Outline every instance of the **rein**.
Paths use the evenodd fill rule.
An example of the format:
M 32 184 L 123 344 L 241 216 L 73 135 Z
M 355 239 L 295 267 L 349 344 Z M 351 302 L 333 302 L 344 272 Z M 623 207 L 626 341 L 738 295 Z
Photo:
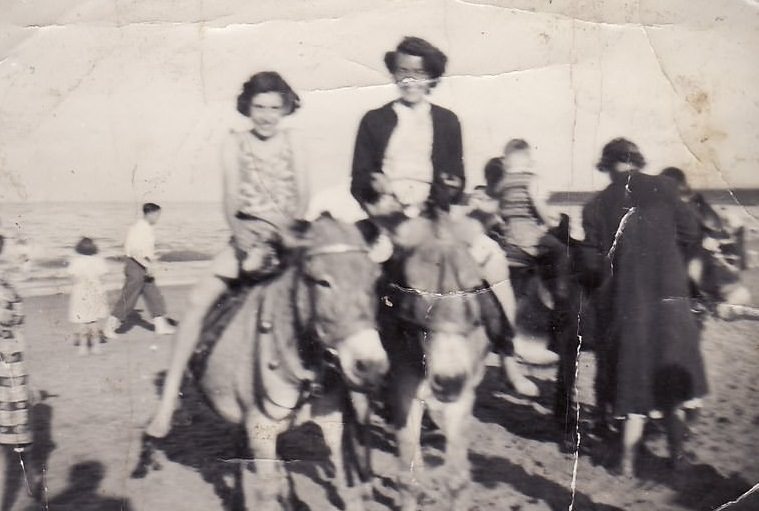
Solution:
M 304 257 L 308 259 L 324 255 L 351 253 L 367 253 L 369 252 L 368 248 L 344 243 L 336 243 L 305 251 Z
M 277 403 L 263 393 L 259 398 L 264 398 L 271 403 L 281 408 L 288 408 L 294 413 L 304 405 L 311 397 L 318 396 L 322 392 L 324 375 L 329 368 L 341 373 L 342 372 L 336 348 L 326 344 L 322 333 L 312 318 L 314 305 L 312 297 L 308 295 L 308 308 L 304 310 L 300 305 L 299 292 L 303 285 L 303 278 L 300 274 L 294 281 L 290 299 L 294 310 L 294 333 L 300 346 L 308 338 L 316 342 L 315 351 L 320 355 L 315 363 L 313 369 L 306 374 L 284 363 L 283 368 L 292 379 L 299 381 L 299 395 L 295 405 L 291 408 Z M 368 248 L 344 243 L 334 243 L 306 250 L 302 254 L 303 260 L 309 260 L 318 257 L 327 255 L 353 253 L 368 253 Z M 273 311 L 267 311 L 260 317 L 257 328 L 260 334 L 269 335 L 274 339 L 278 337 L 274 327 Z M 262 405 L 261 410 L 268 416 L 266 409 Z M 311 287 L 307 282 L 305 288 Z M 263 300 L 267 299 L 264 295 Z

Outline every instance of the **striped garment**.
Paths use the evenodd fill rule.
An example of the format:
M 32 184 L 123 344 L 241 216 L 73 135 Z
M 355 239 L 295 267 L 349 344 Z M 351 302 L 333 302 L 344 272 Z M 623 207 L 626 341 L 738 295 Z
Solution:
M 24 359 L 24 344 L 20 329 L 24 322 L 24 318 L 21 299 L 14 289 L 5 281 L 0 278 L 0 444 L 7 445 L 23 445 L 32 443 L 32 437 L 29 421 L 29 407 L 30 409 L 28 379 Z
M 506 224 L 505 235 L 505 240 L 512 250 L 507 250 L 510 260 L 514 263 L 521 262 L 522 256 L 519 251 L 525 252 L 531 256 L 536 256 L 538 252 L 538 245 L 541 238 L 545 233 L 546 229 L 538 215 L 530 191 L 530 185 L 535 176 L 532 172 L 522 172 L 508 171 L 501 184 L 500 214 Z
M 531 196 L 530 197 L 529 186 L 535 175 L 529 172 L 507 172 L 501 184 L 502 195 L 500 208 L 502 217 L 507 220 L 513 218 L 533 218 L 538 221 Z

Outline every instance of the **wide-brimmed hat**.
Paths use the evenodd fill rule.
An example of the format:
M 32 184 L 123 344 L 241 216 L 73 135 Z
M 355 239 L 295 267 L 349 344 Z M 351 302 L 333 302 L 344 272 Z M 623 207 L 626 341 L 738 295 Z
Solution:
M 636 144 L 625 138 L 621 137 L 612 140 L 604 146 L 601 157 L 596 166 L 599 171 L 606 172 L 613 170 L 615 164 L 621 162 L 633 164 L 640 169 L 644 167 L 646 163 L 645 159 Z

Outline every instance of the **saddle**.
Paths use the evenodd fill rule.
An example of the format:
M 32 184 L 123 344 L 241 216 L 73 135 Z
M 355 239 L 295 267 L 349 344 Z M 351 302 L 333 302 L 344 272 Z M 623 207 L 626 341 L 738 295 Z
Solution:
M 298 332 L 293 293 L 296 276 L 295 268 L 288 268 L 281 272 L 254 283 L 246 282 L 236 282 L 222 295 L 217 303 L 205 317 L 200 341 L 191 360 L 190 369 L 197 380 L 203 377 L 208 359 L 218 341 L 239 314 L 247 315 L 238 319 L 243 322 L 241 334 L 253 344 L 254 365 L 256 394 L 266 395 L 265 380 L 260 375 L 273 376 L 292 385 L 308 387 L 317 377 L 318 369 L 304 362 L 310 355 L 298 338 L 303 332 Z

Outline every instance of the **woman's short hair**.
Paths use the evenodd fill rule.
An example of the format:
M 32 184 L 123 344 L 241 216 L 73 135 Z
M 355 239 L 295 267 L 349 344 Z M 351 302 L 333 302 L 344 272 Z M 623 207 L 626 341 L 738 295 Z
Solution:
M 286 111 L 288 115 L 296 111 L 300 106 L 300 98 L 283 78 L 277 72 L 269 71 L 265 71 L 254 74 L 243 86 L 242 90 L 237 99 L 237 111 L 247 117 L 250 115 L 250 108 L 253 97 L 259 94 L 271 92 L 276 92 L 281 94 Z
M 612 140 L 604 146 L 601 157 L 596 166 L 599 171 L 604 172 L 608 172 L 613 171 L 616 163 L 630 163 L 641 169 L 647 164 L 637 145 L 625 138 L 620 137 Z
M 448 57 L 439 49 L 427 41 L 418 37 L 406 36 L 398 45 L 395 50 L 386 52 L 384 58 L 384 62 L 387 68 L 391 73 L 395 74 L 397 65 L 396 58 L 397 54 L 402 53 L 407 55 L 418 56 L 422 58 L 424 69 L 431 79 L 436 80 L 444 74 Z M 430 86 L 434 87 L 437 83 L 433 82 Z
M 667 167 L 661 171 L 660 175 L 674 180 L 677 184 L 682 185 L 687 185 L 687 181 L 685 173 L 680 169 L 676 167 Z
M 98 249 L 96 245 L 92 239 L 87 237 L 83 237 L 77 244 L 75 247 L 75 252 L 82 255 L 94 255 L 98 253 Z

